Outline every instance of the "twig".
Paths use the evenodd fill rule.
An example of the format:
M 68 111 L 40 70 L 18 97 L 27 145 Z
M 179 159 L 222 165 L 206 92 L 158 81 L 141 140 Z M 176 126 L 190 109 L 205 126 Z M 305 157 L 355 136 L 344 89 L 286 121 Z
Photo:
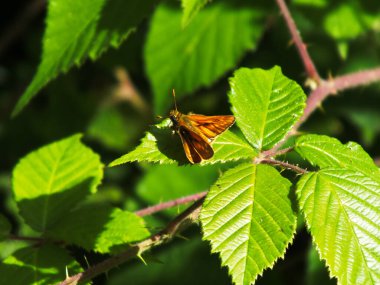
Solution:
M 266 158 L 270 158 L 278 156 L 283 155 L 294 150 L 294 147 L 290 147 L 286 148 L 283 149 L 279 150 L 273 148 L 269 150 L 265 151 L 262 152 L 262 157 Z
M 305 45 L 295 24 L 284 1 L 285 0 L 276 0 L 277 3 L 286 23 L 291 34 L 292 39 L 297 48 L 297 50 L 300 56 L 308 76 L 318 84 L 320 83 L 321 79 L 307 50 Z
M 260 162 L 265 164 L 276 165 L 283 167 L 287 169 L 289 169 L 301 174 L 305 174 L 308 172 L 307 170 L 300 167 L 286 162 L 280 161 L 274 159 L 270 159 L 266 158 L 265 159 L 261 159 Z
M 0 39 L 0 57 L 4 52 L 13 42 L 19 35 L 23 33 L 25 29 L 29 27 L 30 22 L 42 11 L 45 6 L 46 0 L 35 0 L 30 3 L 26 7 L 15 19 L 3 32 L 3 34 Z
M 157 212 L 173 207 L 195 201 L 205 197 L 207 193 L 207 191 L 203 192 L 202 192 L 184 197 L 173 200 L 155 205 L 147 208 L 136 211 L 135 214 L 139 216 L 143 216 L 150 215 Z
M 10 235 L 9 238 L 11 240 L 28 241 L 40 243 L 42 243 L 46 241 L 45 239 L 38 237 L 28 237 L 24 236 Z
M 183 230 L 186 227 L 197 220 L 204 200 L 203 197 L 179 215 L 171 222 L 167 226 L 166 228 L 157 234 L 151 236 L 151 237 L 132 246 L 124 252 L 118 255 L 111 257 L 79 274 L 74 275 L 59 283 L 61 285 L 71 285 L 79 283 L 84 283 L 89 281 L 95 277 L 135 257 L 141 256 L 142 253 L 156 246 L 169 241 L 174 238 L 176 234 Z

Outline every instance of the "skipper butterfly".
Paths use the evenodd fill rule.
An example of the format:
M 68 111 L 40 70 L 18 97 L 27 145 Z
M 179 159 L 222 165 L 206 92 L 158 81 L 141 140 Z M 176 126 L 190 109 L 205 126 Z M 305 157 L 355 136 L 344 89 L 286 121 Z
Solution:
M 190 163 L 195 164 L 211 158 L 214 154 L 211 144 L 216 137 L 225 131 L 234 124 L 235 120 L 234 116 L 230 115 L 208 116 L 190 113 L 186 115 L 178 111 L 175 96 L 175 92 L 173 88 L 173 94 L 175 109 L 170 111 L 169 117 L 172 123 L 172 129 L 180 136 L 185 153 Z

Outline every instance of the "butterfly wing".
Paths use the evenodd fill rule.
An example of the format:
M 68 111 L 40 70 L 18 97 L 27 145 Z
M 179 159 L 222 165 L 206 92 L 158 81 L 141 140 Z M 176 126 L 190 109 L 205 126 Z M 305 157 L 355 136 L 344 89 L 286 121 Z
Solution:
M 197 133 L 193 132 L 185 127 L 181 126 L 178 130 L 178 133 L 180 136 L 186 156 L 191 163 L 199 163 L 203 160 L 210 159 L 214 153 L 212 148 L 207 141 L 206 141 L 200 136 Z
M 226 130 L 234 124 L 235 120 L 234 116 L 230 115 L 214 116 L 208 116 L 196 114 L 191 114 L 187 115 L 183 115 L 185 120 L 189 123 L 186 125 L 191 126 L 191 131 L 196 132 L 200 136 L 205 138 L 208 142 L 212 142 L 214 138 Z

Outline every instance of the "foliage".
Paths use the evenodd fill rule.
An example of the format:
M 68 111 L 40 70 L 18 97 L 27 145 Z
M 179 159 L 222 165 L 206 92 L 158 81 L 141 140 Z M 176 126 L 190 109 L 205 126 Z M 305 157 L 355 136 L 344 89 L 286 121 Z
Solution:
M 287 284 L 328 282 L 332 284 L 380 284 L 380 168 L 373 162 L 379 152 L 379 83 L 352 91 L 345 89 L 380 81 L 380 70 L 366 75 L 366 69 L 380 65 L 380 6 L 377 1 L 309 0 L 290 1 L 290 14 L 297 26 L 295 31 L 307 40 L 298 47 L 293 33 L 290 37 L 278 5 L 284 1 L 218 1 L 196 0 L 168 1 L 78 1 L 48 0 L 44 34 L 39 30 L 43 22 L 31 23 L 17 47 L 8 50 L 0 72 L 0 148 L 2 160 L 0 166 L 0 284 L 56 284 L 77 273 L 85 271 L 92 277 L 79 281 L 102 285 L 133 284 Z M 170 92 L 175 88 L 178 109 L 185 114 L 191 112 L 210 115 L 233 114 L 237 122 L 210 143 L 215 155 L 193 166 L 186 158 L 180 137 L 174 133 L 167 114 L 173 102 Z M 33 78 L 17 102 L 14 96 L 29 78 Z M 125 257 L 142 259 L 147 266 L 133 262 L 118 264 Z M 39 54 L 36 43 L 42 41 L 41 59 L 35 74 L 33 69 Z M 199 225 L 186 230 L 190 222 L 199 217 Z M 305 46 L 310 52 L 312 60 L 305 57 Z M 323 112 L 310 113 L 323 104 Z M 348 72 L 354 72 L 354 77 L 340 77 Z M 292 50 L 296 48 L 301 52 L 301 60 Z M 4 45 L 0 35 L 0 57 Z M 106 272 L 108 277 L 92 278 Z M 319 74 L 310 72 L 314 64 Z M 181 234 L 187 241 L 175 240 Z M 163 115 L 159 122 L 153 118 L 157 115 Z M 306 80 L 310 89 L 301 87 Z M 196 201 L 190 208 L 185 203 Z M 297 45 L 287 48 L 290 41 Z

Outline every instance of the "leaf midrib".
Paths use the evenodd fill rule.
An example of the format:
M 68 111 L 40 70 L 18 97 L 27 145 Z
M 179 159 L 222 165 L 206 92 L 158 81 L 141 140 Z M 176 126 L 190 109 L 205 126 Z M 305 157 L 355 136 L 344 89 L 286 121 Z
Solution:
M 45 202 L 43 208 L 43 222 L 42 220 L 43 231 L 47 230 L 46 229 L 47 213 L 48 209 L 49 201 L 51 197 L 52 190 L 52 186 L 58 167 L 60 164 L 62 159 L 65 155 L 71 144 L 70 144 L 66 146 L 61 153 L 54 164 L 49 180 L 47 187 L 47 194 L 45 200 Z
M 360 243 L 355 230 L 352 223 L 348 222 L 350 228 L 353 234 L 354 238 L 357 243 L 361 255 L 366 268 L 366 272 L 372 282 L 372 284 L 375 284 L 373 279 L 372 277 L 371 270 L 368 265 L 367 263 L 367 259 L 366 259 L 362 249 L 361 243 Z M 332 186 L 333 187 L 329 187 L 330 191 L 334 193 L 334 195 L 338 198 L 336 198 L 342 210 L 343 214 L 347 220 L 347 221 L 351 221 L 347 212 L 346 211 L 345 207 L 343 206 L 344 204 L 341 200 L 337 192 L 334 188 L 335 186 L 336 188 L 335 183 L 329 181 L 329 179 L 324 178 L 325 182 L 330 186 Z M 322 177 L 319 178 L 323 178 L 323 175 Z M 338 275 L 337 278 L 339 279 Z

